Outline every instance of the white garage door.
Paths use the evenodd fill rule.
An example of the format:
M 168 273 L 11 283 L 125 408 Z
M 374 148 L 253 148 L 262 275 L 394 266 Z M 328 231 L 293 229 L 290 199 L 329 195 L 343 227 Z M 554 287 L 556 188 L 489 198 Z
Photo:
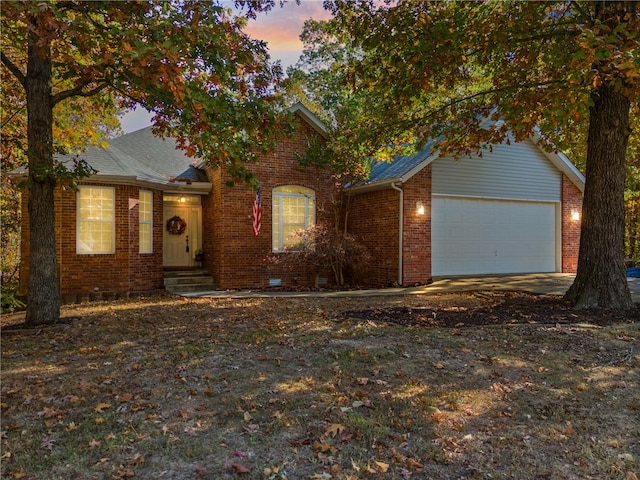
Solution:
M 555 203 L 540 203 L 434 197 L 432 205 L 432 272 L 434 276 L 480 274 L 555 272 L 556 238 Z

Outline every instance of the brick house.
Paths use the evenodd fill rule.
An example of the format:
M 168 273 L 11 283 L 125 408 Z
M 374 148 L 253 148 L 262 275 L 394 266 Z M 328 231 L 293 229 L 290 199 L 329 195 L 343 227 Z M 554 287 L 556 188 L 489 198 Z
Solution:
M 227 186 L 228 172 L 184 156 L 173 140 L 154 137 L 149 127 L 112 140 L 107 148 L 89 148 L 81 155 L 98 173 L 80 182 L 79 192 L 57 189 L 55 202 L 59 288 L 65 302 L 88 296 L 103 298 L 162 289 L 165 271 L 204 268 L 210 272 L 216 289 L 264 288 L 269 286 L 308 287 L 331 275 L 302 265 L 293 268 L 266 261 L 273 254 L 278 255 L 291 241 L 290 233 L 315 223 L 328 223 L 334 220 L 333 203 L 338 193 L 330 173 L 311 167 L 302 168 L 297 159 L 313 138 L 324 138 L 326 130 L 319 120 L 300 103 L 291 108 L 298 120 L 298 128 L 271 153 L 249 167 L 261 183 L 262 227 L 258 236 L 253 235 L 252 206 L 257 193 L 243 185 Z M 584 178 L 563 155 L 543 151 L 534 140 L 495 146 L 481 158 L 442 158 L 428 146 L 416 155 L 397 158 L 393 163 L 376 165 L 368 181 L 345 192 L 352 196 L 348 229 L 369 249 L 374 259 L 367 280 L 373 285 L 429 283 L 433 277 L 472 274 L 552 272 L 575 272 L 580 228 L 579 224 Z M 21 290 L 26 293 L 29 264 L 27 191 L 23 196 Z M 205 259 L 195 256 L 203 250 Z
M 301 168 L 296 155 L 304 152 L 310 140 L 325 135 L 325 127 L 300 103 L 291 108 L 299 122 L 296 130 L 269 155 L 261 158 L 250 169 L 261 182 L 262 200 L 262 227 L 258 236 L 253 235 L 252 210 L 256 192 L 244 185 L 226 186 L 229 176 L 224 169 L 207 167 L 204 162 L 195 161 L 176 148 L 174 139 L 159 139 L 147 128 L 111 140 L 107 148 L 90 147 L 81 155 L 98 173 L 81 181 L 77 192 L 57 188 L 55 199 L 59 288 L 64 300 L 68 302 L 84 297 L 107 298 L 123 294 L 162 290 L 165 271 L 204 267 L 210 271 L 215 287 L 221 289 L 256 288 L 270 285 L 297 286 L 314 286 L 317 272 L 303 266 L 294 270 L 264 261 L 270 253 L 282 250 L 287 245 L 287 234 L 333 215 L 330 206 L 336 191 L 330 174 L 315 168 Z M 28 191 L 23 196 L 21 288 L 26 294 L 29 264 Z M 196 262 L 196 253 L 204 252 L 203 262 Z

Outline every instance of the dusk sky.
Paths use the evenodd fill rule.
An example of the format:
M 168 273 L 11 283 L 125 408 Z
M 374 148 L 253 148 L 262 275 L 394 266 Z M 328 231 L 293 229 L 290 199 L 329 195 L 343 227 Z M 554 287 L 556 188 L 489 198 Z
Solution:
M 256 20 L 249 20 L 246 30 L 252 37 L 267 41 L 272 60 L 280 60 L 284 69 L 296 63 L 302 51 L 302 44 L 299 39 L 305 19 L 313 18 L 318 20 L 328 18 L 329 14 L 322 9 L 322 0 L 302 0 L 300 5 L 296 5 L 295 1 L 291 0 L 282 7 L 277 6 L 270 12 L 259 14 Z M 139 108 L 128 113 L 121 119 L 121 124 L 125 134 L 150 125 L 151 116 L 145 109 Z M 231 8 L 234 2 L 220 2 Z

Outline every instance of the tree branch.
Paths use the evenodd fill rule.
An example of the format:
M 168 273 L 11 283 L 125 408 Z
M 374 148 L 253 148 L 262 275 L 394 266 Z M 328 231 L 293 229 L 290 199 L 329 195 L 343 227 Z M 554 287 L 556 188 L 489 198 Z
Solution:
M 13 74 L 24 88 L 26 89 L 26 77 L 18 67 L 7 57 L 3 51 L 0 51 L 0 57 L 3 63 Z
M 119 93 L 125 98 L 127 98 L 132 101 L 141 105 L 145 108 L 147 108 L 145 105 L 147 102 L 139 98 L 133 96 L 128 92 L 121 88 L 120 88 L 116 85 L 111 85 L 111 86 L 115 91 Z
M 72 89 L 60 92 L 52 97 L 52 105 L 56 104 L 67 98 L 75 96 L 85 97 L 89 97 L 97 94 L 109 86 L 109 84 L 105 82 L 90 90 L 86 91 L 82 90 L 87 86 L 85 85 L 81 85 Z
M 7 118 L 5 120 L 0 126 L 2 128 L 9 124 L 12 119 L 17 115 L 26 109 L 26 104 L 22 104 L 24 105 L 20 106 Z
M 583 20 L 587 21 L 593 21 L 593 16 L 586 10 L 582 7 L 578 1 L 575 1 L 571 2 L 571 5 L 576 7 L 577 10 L 582 14 L 583 18 Z
M 563 83 L 564 80 L 559 79 L 557 80 L 551 80 L 543 82 L 536 82 L 527 84 L 513 85 L 507 85 L 503 87 L 492 88 L 475 93 L 464 97 L 451 99 L 440 107 L 430 111 L 418 117 L 413 117 L 406 119 L 398 119 L 394 121 L 388 118 L 385 124 L 383 130 L 389 130 L 390 124 L 398 128 L 409 128 L 417 123 L 424 122 L 428 122 L 429 120 L 445 110 L 461 103 L 466 102 L 478 97 L 485 96 L 505 91 L 521 89 L 528 89 Z

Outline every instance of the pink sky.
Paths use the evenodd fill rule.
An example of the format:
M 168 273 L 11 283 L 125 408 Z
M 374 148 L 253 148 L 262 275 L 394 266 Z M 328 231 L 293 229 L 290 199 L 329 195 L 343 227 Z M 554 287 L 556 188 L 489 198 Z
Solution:
M 329 18 L 329 14 L 322 9 L 322 0 L 302 0 L 298 6 L 294 0 L 290 0 L 282 7 L 277 6 L 270 12 L 259 14 L 256 20 L 249 20 L 246 30 L 252 37 L 267 41 L 272 60 L 280 60 L 284 69 L 296 63 L 302 51 L 302 45 L 299 38 L 305 20 L 312 18 L 317 20 Z M 139 108 L 137 110 L 128 112 L 121 120 L 122 129 L 127 133 L 149 126 L 151 116 L 145 109 Z M 234 5 L 232 1 L 223 1 L 222 4 L 230 8 Z
M 317 20 L 328 19 L 330 14 L 322 9 L 322 0 L 304 0 L 297 6 L 294 0 L 290 0 L 282 7 L 276 7 L 272 11 L 259 15 L 256 21 L 249 21 L 246 30 L 252 37 L 267 41 L 272 58 L 281 60 L 283 67 L 285 68 L 296 63 L 302 51 L 302 44 L 299 39 L 305 20 L 312 18 Z

